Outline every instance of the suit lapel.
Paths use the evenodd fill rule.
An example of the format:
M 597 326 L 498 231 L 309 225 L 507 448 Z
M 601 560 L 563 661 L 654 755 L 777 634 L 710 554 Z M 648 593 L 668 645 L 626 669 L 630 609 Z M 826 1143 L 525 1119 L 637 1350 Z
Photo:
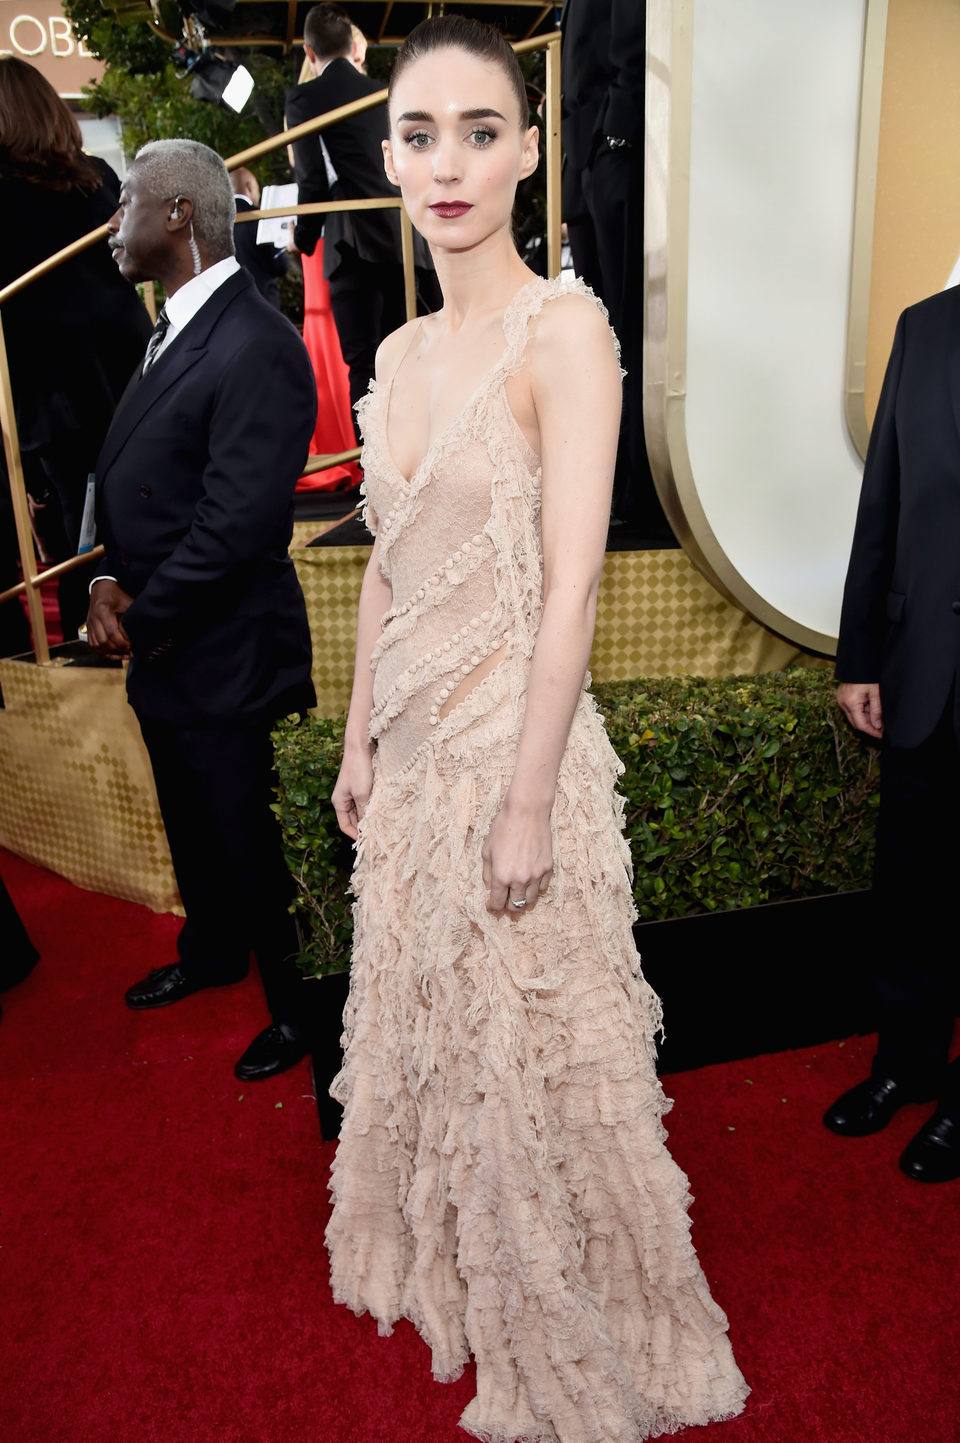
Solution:
M 230 302 L 253 285 L 242 269 L 219 286 L 185 327 L 183 331 L 142 377 L 136 375 L 132 378 L 116 410 L 98 459 L 96 469 L 97 479 L 101 482 L 132 433 L 152 407 L 205 354 L 211 332 Z

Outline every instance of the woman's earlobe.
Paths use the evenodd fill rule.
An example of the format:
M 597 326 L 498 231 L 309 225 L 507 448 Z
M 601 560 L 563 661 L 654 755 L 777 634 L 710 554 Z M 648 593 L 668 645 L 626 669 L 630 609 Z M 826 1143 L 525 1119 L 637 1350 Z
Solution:
M 391 141 L 385 140 L 381 142 L 385 174 L 392 185 L 397 186 L 399 183 L 393 163 L 392 150 Z
M 523 179 L 532 174 L 537 168 L 539 161 L 539 130 L 538 126 L 532 126 L 527 132 L 524 141 Z

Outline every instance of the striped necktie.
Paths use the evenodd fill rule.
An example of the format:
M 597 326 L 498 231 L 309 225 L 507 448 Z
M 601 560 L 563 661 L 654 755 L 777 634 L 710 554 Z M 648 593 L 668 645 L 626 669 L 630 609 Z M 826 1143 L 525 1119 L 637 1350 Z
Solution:
M 159 313 L 146 350 L 141 372 L 141 376 L 147 372 L 155 360 L 167 334 L 170 324 L 170 319 L 164 306 Z

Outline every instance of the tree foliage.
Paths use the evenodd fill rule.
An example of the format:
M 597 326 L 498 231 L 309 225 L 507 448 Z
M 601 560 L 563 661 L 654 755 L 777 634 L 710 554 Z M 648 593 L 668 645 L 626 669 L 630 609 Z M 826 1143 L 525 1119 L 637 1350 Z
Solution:
M 292 57 L 281 58 L 278 49 L 217 50 L 244 63 L 254 76 L 255 90 L 245 111 L 241 116 L 222 106 L 193 99 L 189 93 L 189 78 L 178 76 L 172 62 L 172 47 L 145 23 L 120 24 L 97 0 L 63 0 L 64 12 L 93 54 L 105 62 L 106 68 L 103 78 L 84 90 L 86 107 L 99 116 L 116 115 L 122 123 L 124 151 L 131 157 L 139 147 L 151 140 L 186 137 L 202 142 L 226 157 L 280 132 L 283 127 L 283 94 L 298 64 Z M 283 150 L 266 157 L 253 167 L 262 183 L 289 179 L 289 167 Z M 176 33 L 175 7 L 169 33 Z

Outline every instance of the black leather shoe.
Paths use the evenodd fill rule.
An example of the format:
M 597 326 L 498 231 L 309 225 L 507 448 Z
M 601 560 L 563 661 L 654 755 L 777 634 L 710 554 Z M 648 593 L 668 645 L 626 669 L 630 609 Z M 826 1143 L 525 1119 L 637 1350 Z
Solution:
M 280 1073 L 296 1065 L 310 1050 L 304 1033 L 289 1024 L 280 1023 L 271 1025 L 258 1034 L 235 1065 L 235 1076 L 242 1081 L 262 1080 Z
M 899 1108 L 917 1099 L 901 1084 L 890 1078 L 871 1077 L 845 1092 L 824 1114 L 823 1121 L 826 1127 L 838 1134 L 853 1137 L 864 1136 L 878 1132 L 885 1128 Z
M 243 979 L 247 972 L 212 977 L 203 974 L 195 979 L 185 973 L 182 964 L 178 963 L 151 970 L 147 978 L 128 989 L 125 995 L 126 1004 L 134 1010 L 152 1009 L 166 1006 L 192 994 L 210 987 L 230 985 Z
M 900 1168 L 909 1177 L 922 1182 L 942 1182 L 960 1178 L 960 1123 L 950 1117 L 935 1113 L 908 1145 L 900 1158 Z

